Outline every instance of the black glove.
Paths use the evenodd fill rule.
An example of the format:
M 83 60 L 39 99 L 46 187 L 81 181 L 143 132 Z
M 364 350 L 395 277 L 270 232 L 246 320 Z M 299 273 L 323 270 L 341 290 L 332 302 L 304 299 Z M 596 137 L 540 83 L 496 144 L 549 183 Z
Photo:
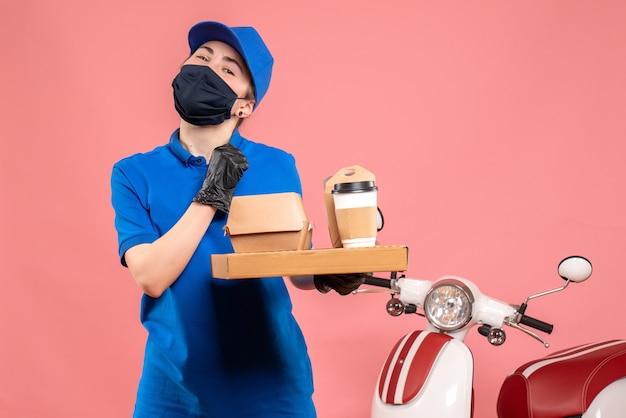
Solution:
M 317 275 L 314 276 L 314 284 L 317 290 L 322 293 L 327 293 L 331 290 L 334 290 L 341 295 L 346 295 L 357 289 L 361 285 L 364 283 L 365 275 L 360 273 L 354 274 L 339 274 Z
M 235 187 L 241 178 L 244 172 L 249 167 L 246 157 L 236 148 L 229 143 L 227 144 L 214 148 L 210 159 L 206 177 L 200 190 L 193 199 L 193 201 L 202 204 L 212 206 L 228 214 Z

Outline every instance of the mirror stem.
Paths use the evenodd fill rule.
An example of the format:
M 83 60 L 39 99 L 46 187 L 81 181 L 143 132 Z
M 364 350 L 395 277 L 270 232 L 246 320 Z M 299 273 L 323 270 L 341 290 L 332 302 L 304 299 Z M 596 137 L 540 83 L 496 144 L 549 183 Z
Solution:
M 532 299 L 543 296 L 560 291 L 564 290 L 569 284 L 571 280 L 566 280 L 566 282 L 562 287 L 554 289 L 540 293 L 527 297 L 522 306 L 524 306 L 524 310 L 528 302 Z

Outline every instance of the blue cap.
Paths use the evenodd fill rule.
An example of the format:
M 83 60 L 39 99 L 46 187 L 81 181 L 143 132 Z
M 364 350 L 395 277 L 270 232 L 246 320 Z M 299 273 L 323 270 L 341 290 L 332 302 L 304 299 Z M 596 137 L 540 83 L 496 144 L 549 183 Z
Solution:
M 256 30 L 251 27 L 230 27 L 218 22 L 206 21 L 198 23 L 191 28 L 188 34 L 188 40 L 191 52 L 192 53 L 205 43 L 212 40 L 224 42 L 234 48 L 243 58 L 250 72 L 255 91 L 255 109 L 266 93 L 269 87 L 274 59 L 264 42 Z

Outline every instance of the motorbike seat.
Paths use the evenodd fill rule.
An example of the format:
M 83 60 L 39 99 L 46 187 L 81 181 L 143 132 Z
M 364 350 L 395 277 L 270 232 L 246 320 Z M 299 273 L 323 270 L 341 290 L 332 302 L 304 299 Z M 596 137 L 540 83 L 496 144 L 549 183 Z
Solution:
M 526 363 L 507 376 L 500 390 L 497 404 L 498 418 L 546 418 L 560 416 L 579 416 L 586 411 L 592 401 L 604 387 L 616 380 L 626 376 L 626 340 L 611 340 L 583 345 L 560 351 L 546 357 Z

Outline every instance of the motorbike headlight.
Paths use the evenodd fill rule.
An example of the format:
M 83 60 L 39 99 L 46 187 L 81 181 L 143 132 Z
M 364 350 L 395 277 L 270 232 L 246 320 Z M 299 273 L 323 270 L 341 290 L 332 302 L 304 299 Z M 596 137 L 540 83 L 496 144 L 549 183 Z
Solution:
M 429 291 L 426 296 L 424 303 L 424 309 L 426 317 L 432 325 L 441 330 L 448 331 L 458 330 L 468 323 L 472 316 L 474 301 L 474 296 L 468 287 L 460 281 L 452 279 L 447 279 L 436 283 Z

